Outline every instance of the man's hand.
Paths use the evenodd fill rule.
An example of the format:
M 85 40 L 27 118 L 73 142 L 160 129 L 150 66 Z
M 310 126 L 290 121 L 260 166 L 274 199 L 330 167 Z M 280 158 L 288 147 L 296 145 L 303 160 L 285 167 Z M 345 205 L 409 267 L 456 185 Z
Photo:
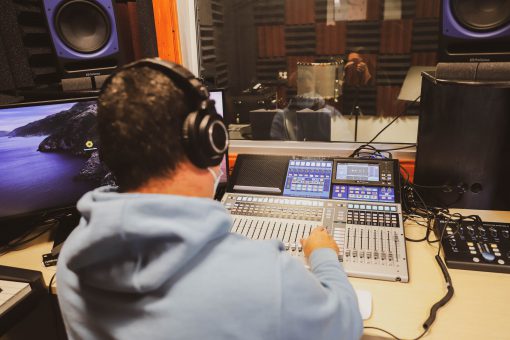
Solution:
M 334 250 L 338 255 L 339 251 L 338 245 L 328 233 L 324 227 L 315 227 L 311 232 L 307 239 L 302 239 L 301 242 L 303 249 L 304 254 L 307 259 L 315 249 L 324 248 L 329 248 Z

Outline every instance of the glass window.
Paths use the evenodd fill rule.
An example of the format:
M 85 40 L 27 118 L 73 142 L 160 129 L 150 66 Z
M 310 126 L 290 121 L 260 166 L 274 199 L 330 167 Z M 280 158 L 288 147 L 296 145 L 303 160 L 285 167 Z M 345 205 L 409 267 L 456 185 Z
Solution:
M 419 94 L 416 85 L 421 83 L 419 66 L 436 66 L 440 0 L 197 0 L 199 37 L 200 74 L 211 89 L 225 89 L 225 114 L 232 139 L 366 142 L 404 110 L 407 114 L 395 122 L 377 141 L 397 143 L 415 143 L 418 123 L 418 105 L 409 105 Z M 407 75 L 414 75 L 404 91 L 402 87 Z

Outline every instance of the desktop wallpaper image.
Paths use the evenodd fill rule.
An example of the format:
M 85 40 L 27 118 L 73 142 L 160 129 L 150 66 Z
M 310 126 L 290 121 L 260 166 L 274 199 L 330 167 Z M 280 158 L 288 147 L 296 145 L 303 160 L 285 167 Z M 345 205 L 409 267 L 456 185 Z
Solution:
M 111 175 L 100 162 L 98 153 L 95 147 L 97 143 L 96 119 L 97 105 L 94 100 L 85 102 L 43 105 L 3 109 L 0 112 L 0 217 L 16 215 L 38 210 L 73 204 L 86 192 L 98 186 L 113 183 Z

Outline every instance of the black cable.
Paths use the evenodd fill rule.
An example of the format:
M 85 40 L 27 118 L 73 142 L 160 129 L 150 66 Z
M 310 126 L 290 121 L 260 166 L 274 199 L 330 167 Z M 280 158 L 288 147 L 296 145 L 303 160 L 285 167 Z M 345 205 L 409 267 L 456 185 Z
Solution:
M 378 137 L 389 127 L 397 120 L 402 116 L 406 114 L 408 109 L 417 102 L 420 98 L 420 96 L 418 96 L 418 97 L 409 104 L 408 104 L 404 110 L 400 113 L 389 123 L 382 129 L 367 143 L 362 145 L 352 153 L 349 157 L 354 157 L 354 156 L 358 151 L 361 148 L 368 146 Z
M 417 146 L 416 144 L 412 144 L 410 145 L 405 146 L 401 147 L 388 149 L 379 149 L 379 151 L 385 152 L 390 151 L 394 151 L 406 149 L 412 148 Z
M 364 329 L 374 329 L 385 333 L 397 340 L 405 340 L 402 338 L 400 338 L 396 336 L 390 332 L 381 328 L 372 326 L 365 326 Z M 422 338 L 426 333 L 429 330 L 424 330 L 419 336 L 411 340 L 418 340 Z
M 54 220 L 52 221 L 48 221 L 47 223 L 40 226 L 35 229 L 30 229 L 26 232 L 16 239 L 1 247 L 0 248 L 0 256 L 17 249 L 22 246 L 27 244 L 32 241 L 36 239 L 45 233 L 49 231 L 59 225 L 58 220 Z M 43 227 L 47 227 L 41 231 L 34 235 L 28 238 L 27 237 L 31 235 L 36 230 Z
M 428 330 L 436 318 L 437 311 L 446 304 L 450 301 L 454 294 L 454 290 L 452 282 L 446 266 L 439 255 L 435 256 L 436 261 L 440 267 L 446 282 L 447 286 L 447 292 L 445 296 L 431 307 L 429 316 L 425 322 L 424 321 L 423 328 L 426 330 Z M 441 241 L 440 244 L 441 246 Z
M 51 288 L 54 280 L 56 276 L 56 273 L 54 273 L 50 280 L 48 288 L 48 295 L 49 293 L 51 297 L 52 292 Z

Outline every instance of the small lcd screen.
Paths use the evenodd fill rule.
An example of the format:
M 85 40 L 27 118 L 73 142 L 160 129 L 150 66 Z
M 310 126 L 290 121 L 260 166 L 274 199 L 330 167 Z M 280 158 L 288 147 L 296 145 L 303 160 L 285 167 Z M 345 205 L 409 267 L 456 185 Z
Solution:
M 285 183 L 284 192 L 285 196 L 307 197 L 314 198 L 329 198 L 332 170 L 332 161 L 312 160 L 291 160 L 289 163 L 287 175 Z
M 379 164 L 363 163 L 337 163 L 336 174 L 336 180 L 353 181 L 375 182 L 379 182 Z
M 395 197 L 394 188 L 390 187 L 378 187 L 360 186 L 340 185 L 334 184 L 332 190 L 332 199 L 343 200 L 356 200 L 361 201 L 384 202 L 395 202 Z

